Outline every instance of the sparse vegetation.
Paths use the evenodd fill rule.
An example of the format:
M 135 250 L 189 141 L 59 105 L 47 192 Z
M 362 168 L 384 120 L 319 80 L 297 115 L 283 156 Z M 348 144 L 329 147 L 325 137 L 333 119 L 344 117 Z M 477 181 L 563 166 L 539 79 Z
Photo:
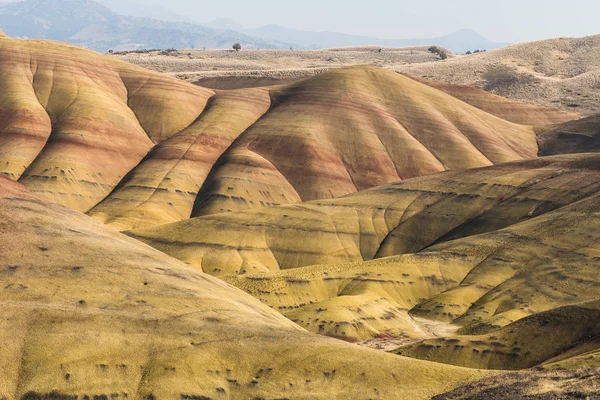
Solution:
M 444 60 L 448 58 L 448 51 L 440 47 L 436 46 L 432 46 L 428 48 L 428 50 L 430 53 L 437 54 L 441 60 Z

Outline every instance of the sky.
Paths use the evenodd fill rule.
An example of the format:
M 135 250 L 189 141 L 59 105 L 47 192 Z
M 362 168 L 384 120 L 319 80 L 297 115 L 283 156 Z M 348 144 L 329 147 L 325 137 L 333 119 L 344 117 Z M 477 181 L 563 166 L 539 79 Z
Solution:
M 600 33 L 600 0 L 377 0 L 210 0 L 120 0 L 151 6 L 164 8 L 200 23 L 219 18 L 230 18 L 248 28 L 254 28 L 269 24 L 275 24 L 297 29 L 317 31 L 332 31 L 369 36 L 400 39 L 407 38 L 426 38 L 444 35 L 464 28 L 476 30 L 492 41 L 512 43 L 564 36 L 577 37 Z

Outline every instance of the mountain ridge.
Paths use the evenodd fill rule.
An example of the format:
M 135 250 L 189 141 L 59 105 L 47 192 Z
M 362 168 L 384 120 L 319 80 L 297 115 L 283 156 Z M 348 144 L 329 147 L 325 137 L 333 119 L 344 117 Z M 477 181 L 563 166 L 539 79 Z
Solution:
M 234 42 L 239 42 L 249 48 L 286 48 L 290 45 L 249 36 L 242 33 L 227 31 L 223 32 L 188 22 L 172 22 L 144 17 L 131 17 L 120 15 L 94 0 L 27 0 L 20 2 L 10 3 L 0 8 L 0 27 L 8 36 L 29 38 L 50 39 L 66 42 L 85 47 L 101 52 L 155 48 L 199 48 L 203 47 L 220 48 L 230 48 Z
M 417 39 L 385 39 L 334 32 L 317 32 L 297 30 L 269 24 L 257 29 L 246 29 L 231 19 L 221 18 L 202 24 L 183 16 L 153 8 L 143 11 L 128 3 L 121 4 L 110 0 L 99 2 L 92 0 L 25 0 L 0 5 L 0 29 L 4 29 L 8 35 L 15 37 L 42 38 L 69 42 L 103 52 L 143 49 L 192 48 L 231 48 L 233 43 L 239 42 L 246 48 L 279 49 L 295 48 L 300 49 L 315 49 L 367 45 L 394 47 L 403 47 L 417 45 L 436 45 L 444 47 L 455 53 L 463 53 L 469 50 L 498 48 L 508 44 L 491 42 L 475 31 L 464 29 L 441 37 Z M 113 9 L 119 10 L 124 14 L 116 13 Z

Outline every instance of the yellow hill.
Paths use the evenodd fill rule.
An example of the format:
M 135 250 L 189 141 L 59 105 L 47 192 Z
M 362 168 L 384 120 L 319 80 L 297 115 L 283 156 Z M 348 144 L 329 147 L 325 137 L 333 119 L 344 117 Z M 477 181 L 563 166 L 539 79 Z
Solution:
M 555 363 L 562 359 L 568 359 L 582 355 L 587 355 L 592 351 L 598 351 L 600 347 L 600 302 L 594 302 L 561 307 L 527 317 L 488 334 L 482 335 L 456 336 L 427 340 L 421 343 L 396 350 L 397 354 L 456 365 L 461 365 L 476 368 L 508 370 L 529 368 L 545 363 Z
M 222 157 L 219 164 L 211 172 L 198 196 L 193 216 L 341 196 L 389 182 L 451 169 L 471 168 L 536 156 L 537 146 L 529 128 L 507 122 L 466 104 L 451 96 L 393 72 L 371 67 L 351 67 L 325 73 L 272 91 L 273 105 L 270 111 L 242 135 Z
M 392 67 L 397 71 L 412 76 L 453 84 L 478 86 L 490 92 L 515 100 L 552 108 L 561 106 L 566 111 L 591 115 L 597 113 L 600 96 L 596 87 L 600 74 L 600 35 L 592 35 L 579 38 L 556 38 L 538 41 L 521 43 L 494 50 L 466 56 L 457 56 L 442 62 L 429 62 L 408 64 Z
M 270 105 L 270 98 L 267 90 L 257 89 L 220 92 L 211 98 L 206 108 L 196 121 L 187 128 L 156 146 L 151 152 L 119 185 L 110 196 L 89 212 L 91 216 L 119 229 L 181 221 L 189 218 L 197 195 L 202 185 L 216 161 L 238 136 L 266 112 Z
M 504 326 L 522 318 L 558 307 L 597 299 L 599 294 L 593 268 L 596 251 L 597 221 L 595 208 L 599 189 L 599 154 L 583 154 L 543 158 L 466 171 L 452 171 L 376 188 L 343 198 L 268 209 L 209 216 L 155 228 L 133 231 L 131 235 L 208 273 L 222 277 L 273 307 L 310 331 L 354 341 L 384 336 L 405 336 L 411 339 L 423 339 L 433 335 L 421 319 L 438 320 L 442 327 L 483 331 Z
M 87 211 L 107 196 L 127 173 L 139 163 L 154 144 L 173 135 L 191 124 L 199 115 L 213 92 L 165 77 L 105 56 L 69 45 L 44 41 L 5 39 L 0 42 L 0 72 L 3 78 L 0 85 L 0 173 L 20 182 L 32 190 L 79 211 Z
M 279 314 L 241 291 L 97 223 L 88 217 L 31 195 L 20 185 L 0 177 L 0 241 L 2 288 L 0 292 L 0 397 L 8 399 L 93 397 L 178 399 L 183 398 L 332 398 L 406 398 L 425 399 L 482 376 L 481 372 L 404 358 L 358 347 L 308 333 Z
M 133 231 L 132 235 L 208 273 L 222 276 L 296 268 L 310 265 L 360 261 L 399 254 L 418 252 L 437 242 L 496 230 L 541 214 L 578 200 L 598 191 L 600 174 L 600 155 L 567 155 L 498 165 L 494 167 L 464 171 L 453 171 L 387 185 L 337 199 L 234 213 L 220 214 L 198 218 L 179 223 Z
M 351 67 L 332 71 L 284 86 L 216 92 L 137 67 L 111 57 L 57 42 L 7 39 L 0 42 L 0 69 L 4 78 L 0 84 L 0 173 L 55 201 L 124 230 L 179 221 L 201 215 L 337 197 L 382 184 L 450 169 L 470 168 L 535 157 L 538 151 L 534 129 L 498 118 L 519 115 L 521 122 L 547 124 L 545 114 L 536 109 L 495 99 L 490 106 L 476 108 L 440 90 L 386 70 L 373 67 Z

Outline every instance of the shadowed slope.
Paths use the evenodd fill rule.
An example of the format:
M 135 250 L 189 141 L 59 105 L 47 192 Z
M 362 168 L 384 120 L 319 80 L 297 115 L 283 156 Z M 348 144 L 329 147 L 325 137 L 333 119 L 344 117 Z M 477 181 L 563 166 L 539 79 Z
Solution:
M 432 400 L 521 400 L 545 400 L 556 399 L 569 400 L 586 399 L 595 400 L 600 390 L 600 368 L 592 367 L 577 371 L 565 370 L 548 371 L 530 370 L 498 375 L 469 384 L 445 394 L 433 397 Z
M 175 224 L 133 231 L 133 236 L 206 272 L 221 276 L 303 267 L 308 265 L 361 261 L 398 254 L 418 252 L 435 243 L 499 229 L 560 207 L 597 192 L 600 187 L 600 155 L 575 155 L 532 160 L 467 171 L 453 171 L 375 188 L 342 198 L 326 201 L 316 201 L 297 205 L 202 217 Z
M 594 152 L 600 151 L 600 115 L 595 115 L 589 117 L 567 123 L 543 130 L 538 133 L 539 155 L 544 156 L 559 154 L 575 153 Z
M 54 42 L 6 39 L 0 41 L 0 71 L 3 77 L 0 86 L 0 112 L 2 116 L 0 127 L 0 173 L 19 181 L 31 189 L 79 211 L 87 211 L 107 196 L 122 178 L 142 159 L 155 143 L 171 136 L 194 121 L 213 92 L 165 77 L 93 52 Z
M 475 269 L 455 288 L 420 305 L 413 311 L 417 314 L 448 321 L 453 319 L 465 326 L 472 325 L 480 330 L 506 325 L 518 319 L 562 305 L 594 300 L 598 297 L 600 284 L 598 283 L 597 266 L 600 245 L 597 239 L 600 233 L 599 193 L 552 212 L 507 228 L 481 235 L 469 237 L 435 246 L 430 250 L 443 252 L 450 251 L 459 253 L 478 261 Z
M 235 398 L 280 397 L 326 399 L 334 395 L 339 398 L 373 397 L 426 399 L 457 386 L 461 382 L 482 376 L 480 372 L 422 362 L 364 349 L 308 333 L 244 293 L 97 223 L 85 216 L 32 196 L 16 183 L 0 177 L 0 272 L 2 279 L 0 322 L 0 396 L 8 399 L 37 398 L 72 395 L 93 397 L 177 399 L 182 398 L 218 398 L 224 396 Z
M 193 215 L 196 216 L 340 196 L 385 183 L 451 169 L 470 168 L 537 156 L 537 146 L 530 128 L 507 122 L 466 104 L 451 96 L 393 72 L 371 67 L 351 67 L 325 73 L 271 91 L 273 105 L 268 114 L 250 128 L 223 156 L 208 178 L 198 196 Z

